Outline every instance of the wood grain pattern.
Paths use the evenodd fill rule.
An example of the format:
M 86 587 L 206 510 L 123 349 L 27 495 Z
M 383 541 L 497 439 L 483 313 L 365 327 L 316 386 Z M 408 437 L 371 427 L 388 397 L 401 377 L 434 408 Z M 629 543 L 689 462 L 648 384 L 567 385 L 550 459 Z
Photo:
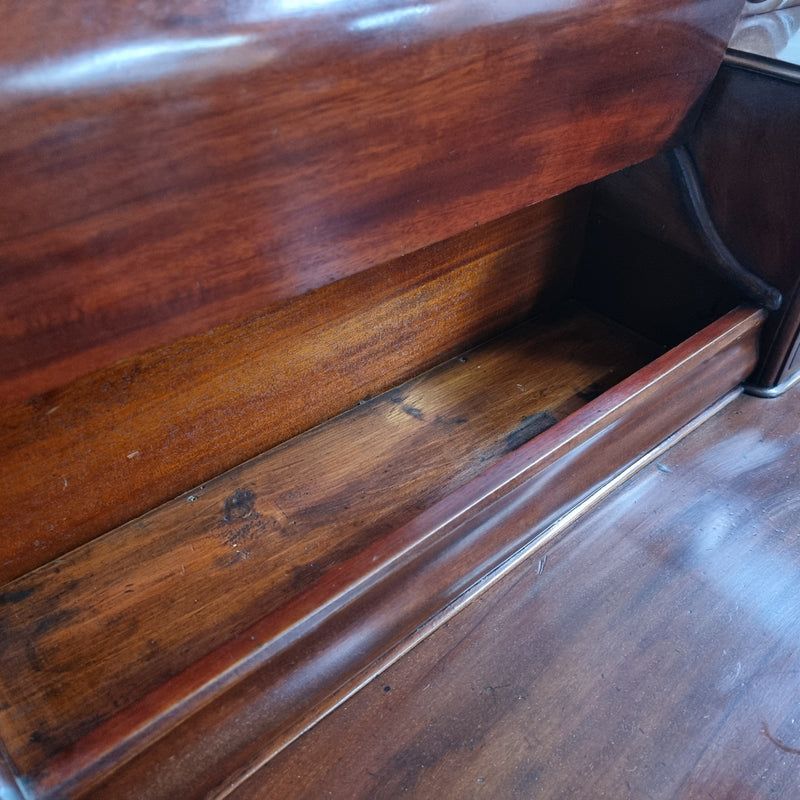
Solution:
M 26 399 L 126 357 L 234 321 L 295 295 L 430 244 L 653 155 L 663 146 L 715 73 L 740 7 L 737 0 L 697 3 L 680 0 L 618 0 L 601 6 L 589 0 L 543 8 L 538 2 L 436 0 L 417 7 L 386 0 L 298 5 L 202 0 L 179 14 L 171 3 L 86 0 L 65 5 L 39 0 L 20 5 L 5 0 L 0 102 L 5 134 L 0 149 L 4 188 L 0 201 L 0 278 L 4 312 L 0 322 L 0 398 Z
M 581 497 L 711 403 L 753 368 L 761 313 L 741 310 L 718 322 L 536 437 L 463 487 L 325 576 L 301 595 L 155 691 L 140 704 L 122 712 L 47 764 L 32 783 L 39 794 L 87 786 L 104 779 L 90 794 L 92 798 L 220 797 L 364 680 L 371 668 L 419 628 L 540 532 Z
M 411 518 L 657 355 L 661 348 L 622 332 L 591 314 L 572 312 L 525 324 L 506 335 L 409 382 L 237 468 L 165 506 L 5 586 L 0 592 L 4 671 L 0 679 L 0 727 L 18 766 L 25 771 L 81 738 L 87 729 L 112 716 L 306 589 L 334 567 L 407 522 Z
M 657 800 L 722 797 L 732 800 L 798 796 L 796 751 L 800 746 L 800 658 L 797 651 L 800 550 L 797 479 L 800 469 L 799 390 L 777 400 L 739 399 L 634 478 L 563 536 L 507 577 L 276 758 L 233 794 L 239 800 L 308 800 L 322 797 L 435 799 L 442 798 L 645 798 Z
M 0 583 L 15 578 L 336 414 L 404 380 L 526 314 L 534 306 L 546 307 L 568 291 L 580 246 L 588 196 L 581 190 L 530 208 L 308 294 L 243 323 L 225 327 L 128 360 L 31 401 L 0 409 L 0 461 L 5 479 L 0 482 Z

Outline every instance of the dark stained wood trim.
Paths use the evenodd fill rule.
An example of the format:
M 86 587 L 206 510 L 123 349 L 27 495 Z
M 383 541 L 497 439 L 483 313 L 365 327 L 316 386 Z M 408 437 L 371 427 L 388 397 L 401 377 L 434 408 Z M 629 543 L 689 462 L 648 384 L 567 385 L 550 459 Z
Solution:
M 785 81 L 800 84 L 800 65 L 793 64 L 757 54 L 733 49 L 728 49 L 723 60 L 724 65 L 730 66 L 750 71 L 763 76 L 780 78 Z
M 75 747 L 55 758 L 36 776 L 30 776 L 30 788 L 37 797 L 76 796 L 102 781 L 91 796 L 123 798 L 222 796 L 240 776 L 249 773 L 312 721 L 320 707 L 370 664 L 436 614 L 536 536 L 577 501 L 707 407 L 745 378 L 755 363 L 763 312 L 741 309 L 727 315 L 553 427 L 411 522 L 330 573 L 300 596 L 86 736 Z
M 708 200 L 721 234 L 736 256 L 782 292 L 785 303 L 768 320 L 762 338 L 762 360 L 751 381 L 766 388 L 781 383 L 792 372 L 791 356 L 800 323 L 800 285 L 796 266 L 800 257 L 800 235 L 795 220 L 800 212 L 800 164 L 796 157 L 796 131 L 800 122 L 800 86 L 782 73 L 766 69 L 750 70 L 735 59 L 729 59 L 722 67 L 708 94 L 703 111 L 689 144 L 707 189 Z
M 725 246 L 745 268 L 779 290 L 783 297 L 782 306 L 769 317 L 762 335 L 761 360 L 750 381 L 765 388 L 783 382 L 797 366 L 793 361 L 800 321 L 800 286 L 796 269 L 800 259 L 800 237 L 795 220 L 800 212 L 800 163 L 795 156 L 796 132 L 800 126 L 800 87 L 783 74 L 767 69 L 751 69 L 729 54 L 709 90 L 687 145 L 701 178 L 710 216 Z M 597 309 L 655 339 L 658 328 L 670 329 L 684 317 L 694 317 L 693 308 L 702 313 L 713 312 L 732 290 L 713 276 L 715 257 L 682 210 L 665 154 L 607 177 L 596 184 L 588 227 L 586 255 L 581 275 L 579 296 L 597 296 Z

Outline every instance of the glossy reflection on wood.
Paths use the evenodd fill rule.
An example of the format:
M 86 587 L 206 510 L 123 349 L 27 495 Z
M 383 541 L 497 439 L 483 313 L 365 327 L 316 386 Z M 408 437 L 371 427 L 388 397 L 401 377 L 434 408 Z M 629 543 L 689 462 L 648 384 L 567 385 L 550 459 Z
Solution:
M 800 532 L 797 475 L 800 470 L 800 391 L 774 401 L 741 397 L 615 493 L 554 544 L 541 551 L 369 685 L 236 790 L 236 800 L 299 800 L 323 797 L 436 799 L 441 798 L 650 798 L 668 800 L 713 797 L 741 800 L 796 797 L 800 742 L 800 657 L 795 644 L 800 633 Z
M 581 498 L 604 485 L 610 477 L 704 409 L 744 377 L 754 365 L 761 313 L 741 308 L 637 372 L 518 449 L 462 487 L 324 576 L 306 591 L 158 689 L 138 705 L 123 711 L 48 763 L 34 782 L 37 792 L 101 782 L 89 795 L 93 798 L 223 797 L 246 775 L 317 719 L 412 641 L 429 630 L 429 623 L 466 591 L 478 591 L 483 578 L 542 533 Z M 110 763 L 119 765 L 131 753 L 137 756 L 108 776 Z
M 656 356 L 660 348 L 608 325 L 591 314 L 574 312 L 527 324 L 241 466 L 156 511 L 0 589 L 0 633 L 4 641 L 0 728 L 18 766 L 25 770 L 76 741 L 91 726 L 124 708 L 313 584 L 321 576 L 396 528 Z
M 496 2 L 441 0 L 413 6 L 389 1 L 294 4 L 204 0 L 177 14 L 174 4 L 123 0 L 54 4 L 41 0 L 20 5 L 3 2 L 4 63 L 0 67 L 0 105 L 4 134 L 0 150 L 4 189 L 0 198 L 0 279 L 5 313 L 0 324 L 0 397 L 25 399 L 118 360 L 256 312 L 276 302 L 448 237 L 652 155 L 667 141 L 715 72 L 741 3 L 735 0 L 696 4 L 680 1 L 542 4 L 539 0 Z

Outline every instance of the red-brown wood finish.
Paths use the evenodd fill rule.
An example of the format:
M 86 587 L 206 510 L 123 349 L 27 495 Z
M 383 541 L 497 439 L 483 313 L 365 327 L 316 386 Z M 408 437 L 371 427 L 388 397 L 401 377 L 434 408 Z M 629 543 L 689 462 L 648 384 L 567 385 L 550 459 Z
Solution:
M 800 390 L 774 401 L 740 397 L 601 504 L 561 538 L 539 552 L 281 754 L 231 795 L 239 800 L 316 800 L 323 797 L 432 800 L 443 798 L 526 800 L 531 798 L 665 800 L 798 798 L 800 658 L 796 644 L 800 633 L 800 539 L 797 476 L 800 471 Z
M 114 715 L 313 584 L 317 579 L 411 519 L 516 448 L 660 354 L 661 349 L 587 312 L 569 309 L 517 328 L 236 468 L 168 504 L 0 588 L 0 637 L 4 642 L 0 680 L 0 730 L 24 772 L 79 739 L 85 731 Z
M 37 797 L 66 791 L 71 795 L 102 780 L 89 796 L 123 798 L 200 797 L 221 796 L 348 693 L 419 628 L 540 532 L 581 497 L 707 406 L 745 376 L 755 363 L 760 313 L 741 309 L 715 324 L 560 422 L 406 525 L 328 573 L 304 593 L 89 734 L 27 777 Z
M 186 7 L 146 0 L 5 3 L 0 61 L 0 113 L 2 117 L 0 219 L 0 397 L 26 399 L 117 360 L 252 314 L 274 303 L 424 246 L 652 155 L 667 141 L 714 74 L 741 4 L 735 0 L 700 3 L 683 0 L 624 0 L 545 4 L 537 0 L 437 0 L 417 5 L 389 0 L 344 0 L 332 3 L 201 0 Z
M 0 582 L 5 582 L 60 555 L 381 391 L 406 379 L 491 332 L 514 322 L 536 305 L 547 307 L 569 289 L 581 240 L 587 195 L 578 189 L 384 265 L 321 288 L 242 323 L 224 327 L 130 359 L 27 402 L 0 409 L 0 462 L 7 479 L 0 483 Z

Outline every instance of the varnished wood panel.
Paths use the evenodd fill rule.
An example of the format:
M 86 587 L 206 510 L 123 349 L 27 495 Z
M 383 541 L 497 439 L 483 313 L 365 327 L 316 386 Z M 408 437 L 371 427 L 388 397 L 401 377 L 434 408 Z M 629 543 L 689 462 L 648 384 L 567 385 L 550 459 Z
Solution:
M 152 693 L 140 703 L 121 712 L 45 765 L 32 782 L 36 793 L 86 787 L 103 780 L 90 795 L 95 798 L 217 797 L 224 793 L 349 692 L 437 614 L 542 531 L 583 496 L 714 401 L 753 367 L 761 314 L 743 309 L 716 323 L 547 430 L 444 499 L 321 578 L 306 591 Z
M 576 294 L 600 312 L 659 341 L 675 343 L 735 306 L 742 299 L 710 268 L 711 255 L 701 235 L 683 208 L 680 192 L 667 157 L 662 154 L 643 163 L 631 166 L 599 181 L 594 185 L 585 243 L 576 282 Z
M 800 659 L 796 645 L 800 630 L 800 537 L 797 476 L 800 471 L 800 390 L 777 400 L 739 399 L 642 472 L 555 543 L 549 544 L 280 755 L 231 795 L 239 800 L 316 800 L 321 797 L 434 800 L 445 798 L 525 800 L 532 798 L 650 798 L 654 800 L 796 798 L 800 720 Z
M 660 353 L 655 345 L 625 334 L 590 314 L 572 312 L 523 326 L 379 397 L 198 488 L 170 504 L 0 589 L 0 631 L 4 642 L 0 694 L 0 727 L 18 765 L 27 772 L 42 757 L 51 757 L 119 709 L 126 708 L 165 681 L 303 591 L 333 567 L 346 561 L 568 414 Z
M 784 305 L 765 330 L 765 357 L 755 378 L 761 385 L 770 386 L 785 380 L 791 368 L 791 356 L 800 325 L 800 232 L 794 221 L 800 213 L 800 166 L 796 154 L 796 131 L 800 125 L 800 67 L 794 67 L 794 80 L 765 66 L 756 71 L 732 63 L 723 67 L 710 92 L 692 142 L 692 147 L 707 185 L 709 197 L 721 230 L 732 249 L 784 292 Z
M 368 397 L 399 383 L 477 339 L 520 318 L 534 305 L 546 306 L 568 291 L 581 241 L 587 196 L 580 191 L 537 205 L 385 265 L 322 288 L 243 323 L 222 328 L 134 358 L 27 402 L 0 410 L 0 521 L 0 582 L 7 581 L 156 506 Z
M 741 3 L 734 0 L 706 3 L 665 0 L 566 3 L 441 1 L 401 6 L 392 0 L 303 4 L 202 0 L 179 14 L 172 3 L 86 0 L 67 4 L 36 0 L 20 5 L 6 0 L 0 8 L 4 20 L 0 99 L 4 135 L 0 147 L 0 282 L 4 314 L 0 320 L 0 397 L 24 399 L 123 358 L 249 315 L 274 303 L 453 235 L 652 155 L 666 142 L 716 71 Z
M 724 241 L 741 263 L 783 292 L 782 309 L 772 314 L 764 329 L 762 360 L 753 380 L 766 387 L 785 379 L 790 371 L 800 318 L 800 235 L 795 220 L 800 210 L 800 166 L 796 157 L 796 131 L 800 125 L 800 69 L 788 66 L 782 73 L 759 61 L 748 67 L 745 59 L 725 63 L 710 90 L 688 142 L 704 182 L 710 212 Z M 712 273 L 713 257 L 681 206 L 679 191 L 665 156 L 658 156 L 645 163 L 633 166 L 596 183 L 581 282 L 583 292 L 600 310 L 652 336 L 679 331 L 687 323 L 737 299 L 735 293 Z M 795 80 L 783 73 L 795 70 Z

